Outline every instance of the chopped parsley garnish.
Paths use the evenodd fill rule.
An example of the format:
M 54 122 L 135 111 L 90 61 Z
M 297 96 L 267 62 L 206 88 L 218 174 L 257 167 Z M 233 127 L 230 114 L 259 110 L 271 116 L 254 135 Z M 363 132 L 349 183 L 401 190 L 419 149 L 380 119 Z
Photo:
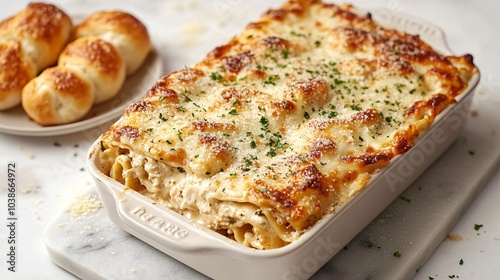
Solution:
M 161 114 L 163 113 L 159 113 L 159 116 L 160 120 L 165 122 L 166 120 L 167 122 L 167 118 L 166 118 Z
M 397 251 L 393 253 L 393 257 L 394 256 L 398 258 L 401 257 L 401 253 L 398 251 Z
M 289 54 L 289 51 L 286 49 L 282 49 L 281 53 L 284 59 L 287 59 Z
M 270 197 L 267 189 L 266 188 L 262 188 L 261 187 L 260 192 L 264 194 L 268 197 Z
M 232 109 L 232 110 L 228 112 L 228 114 L 233 115 L 238 115 L 237 111 L 235 110 L 237 109 Z
M 298 33 L 295 31 L 291 31 L 291 35 L 293 36 L 300 37 L 306 37 L 306 35 L 304 34 Z
M 192 102 L 192 101 L 185 93 L 181 93 L 184 98 L 185 98 L 185 102 Z
M 331 111 L 328 116 L 329 118 L 333 118 L 339 115 L 337 114 L 339 113 L 332 111 Z
M 182 133 L 182 131 L 178 129 L 177 132 L 178 139 L 181 141 L 183 141 L 183 138 L 181 137 Z
M 255 215 L 260 216 L 264 216 L 264 214 L 262 210 L 260 209 L 256 211 L 255 214 Z
M 474 226 L 474 230 L 478 231 L 478 230 L 482 228 L 484 226 L 481 224 L 475 224 Z
M 269 75 L 265 81 L 264 79 L 264 84 L 267 85 L 276 85 L 276 81 L 279 80 L 279 76 L 275 75 L 270 75 L 270 77 Z
M 266 118 L 262 116 L 259 122 L 263 125 L 263 127 L 267 128 L 269 124 L 268 118 L 267 120 Z
M 252 140 L 250 143 L 250 147 L 252 148 L 256 148 L 257 146 L 255 142 L 255 141 Z
M 222 80 L 222 76 L 217 72 L 212 72 L 210 78 L 211 76 L 211 79 L 220 83 Z
M 411 199 L 407 198 L 403 196 L 401 196 L 400 199 L 409 203 L 411 202 Z
M 362 109 L 359 105 L 353 104 L 351 105 L 345 105 L 348 106 L 353 110 L 356 111 L 362 111 Z

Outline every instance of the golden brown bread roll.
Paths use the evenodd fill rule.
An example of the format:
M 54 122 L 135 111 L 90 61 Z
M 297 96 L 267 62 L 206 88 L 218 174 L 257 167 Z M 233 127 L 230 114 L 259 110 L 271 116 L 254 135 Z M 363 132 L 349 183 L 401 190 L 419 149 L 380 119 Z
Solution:
M 14 16 L 3 21 L 0 25 L 0 37 L 3 41 L 10 40 L 18 40 L 22 45 L 24 50 L 36 65 L 38 72 L 56 63 L 59 55 L 70 37 L 72 28 L 72 22 L 68 15 L 52 4 L 36 3 L 31 3 L 23 10 Z
M 135 72 L 143 63 L 151 49 L 151 41 L 146 27 L 136 18 L 132 15 L 125 12 L 117 11 L 104 11 L 94 13 L 88 17 L 80 24 L 75 27 L 73 33 L 73 38 L 77 38 L 91 36 L 96 36 L 114 45 L 118 50 L 125 62 L 126 66 L 126 74 L 129 75 Z
M 92 106 L 94 98 L 94 91 L 93 84 L 89 80 L 76 70 L 57 66 L 45 70 L 37 77 L 31 80 L 24 88 L 22 92 L 22 105 L 29 117 L 39 124 L 46 126 L 70 123 L 79 120 L 89 111 Z
M 35 77 L 37 72 L 36 67 L 29 57 L 24 52 L 21 45 L 18 41 L 12 40 L 14 41 L 0 42 L 0 110 L 5 110 L 13 107 L 17 105 L 21 102 L 21 93 L 24 86 L 34 77 Z
M 143 63 L 151 48 L 151 43 L 147 30 L 143 24 L 130 14 L 122 12 L 97 12 L 90 16 L 74 30 L 74 41 L 66 46 L 60 55 L 57 66 L 46 70 L 26 85 L 22 92 L 22 102 L 24 110 L 33 120 L 42 125 L 55 125 L 69 123 L 79 120 L 89 111 L 92 104 L 103 102 L 115 96 L 123 85 L 126 75 L 135 72 Z M 2 29 L 11 28 L 11 26 L 23 26 L 11 18 L 0 25 L 0 35 Z M 39 64 L 41 60 L 37 60 L 35 64 Z
M 58 66 L 72 69 L 79 72 L 83 76 L 89 79 L 94 84 L 95 93 L 94 104 L 100 103 L 109 100 L 117 94 L 124 82 L 125 78 L 125 65 L 121 56 L 113 45 L 96 37 L 84 37 L 78 39 L 67 45 L 59 58 Z
M 55 64 L 60 53 L 66 44 L 71 34 L 72 23 L 69 17 L 61 10 L 55 6 L 50 4 L 36 3 L 31 3 L 23 10 L 11 17 L 0 22 L 0 110 L 5 110 L 18 105 L 21 101 L 21 92 L 26 83 L 44 69 L 49 66 Z

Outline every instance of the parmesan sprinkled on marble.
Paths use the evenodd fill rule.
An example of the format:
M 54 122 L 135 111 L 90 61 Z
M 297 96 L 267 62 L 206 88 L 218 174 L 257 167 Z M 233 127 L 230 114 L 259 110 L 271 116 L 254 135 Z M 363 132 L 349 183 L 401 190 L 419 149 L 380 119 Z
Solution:
M 100 208 L 102 207 L 102 201 L 101 201 L 90 195 L 84 195 L 80 196 L 66 208 L 66 212 L 68 212 L 74 217 L 86 216 L 91 214 L 95 212 Z

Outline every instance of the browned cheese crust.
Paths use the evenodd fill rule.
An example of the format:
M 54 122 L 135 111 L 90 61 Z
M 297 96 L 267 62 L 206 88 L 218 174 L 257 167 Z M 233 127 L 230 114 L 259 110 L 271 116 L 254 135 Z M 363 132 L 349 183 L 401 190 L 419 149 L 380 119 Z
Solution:
M 261 249 L 277 248 L 294 241 L 326 214 L 331 213 L 365 187 L 372 175 L 387 165 L 394 156 L 408 151 L 422 132 L 428 129 L 438 114 L 455 102 L 455 98 L 466 90 L 469 80 L 477 71 L 470 55 L 446 56 L 439 54 L 417 36 L 382 27 L 372 20 L 369 14 L 357 15 L 353 7 L 322 3 L 318 1 L 290 0 L 277 9 L 269 10 L 226 44 L 216 48 L 201 61 L 192 67 L 170 73 L 153 85 L 143 99 L 129 106 L 122 118 L 102 136 L 100 157 L 104 168 L 113 178 L 201 224 L 248 246 Z

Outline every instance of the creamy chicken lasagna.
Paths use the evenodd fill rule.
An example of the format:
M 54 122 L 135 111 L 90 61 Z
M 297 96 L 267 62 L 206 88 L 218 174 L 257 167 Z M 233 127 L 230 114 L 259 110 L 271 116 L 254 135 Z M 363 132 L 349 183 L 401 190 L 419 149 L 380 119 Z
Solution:
M 99 156 L 102 168 L 113 179 L 202 225 L 249 247 L 260 249 L 278 248 L 293 242 L 325 215 L 331 213 L 365 187 L 367 181 L 395 156 L 407 152 L 422 132 L 428 129 L 437 115 L 455 101 L 455 97 L 463 92 L 476 71 L 471 56 L 442 56 L 417 36 L 382 27 L 371 19 L 370 14 L 357 15 L 351 6 L 328 4 L 318 1 L 290 0 L 277 9 L 269 10 L 226 44 L 216 48 L 195 66 L 170 73 L 156 82 L 141 100 L 129 106 L 123 116 L 101 136 Z

